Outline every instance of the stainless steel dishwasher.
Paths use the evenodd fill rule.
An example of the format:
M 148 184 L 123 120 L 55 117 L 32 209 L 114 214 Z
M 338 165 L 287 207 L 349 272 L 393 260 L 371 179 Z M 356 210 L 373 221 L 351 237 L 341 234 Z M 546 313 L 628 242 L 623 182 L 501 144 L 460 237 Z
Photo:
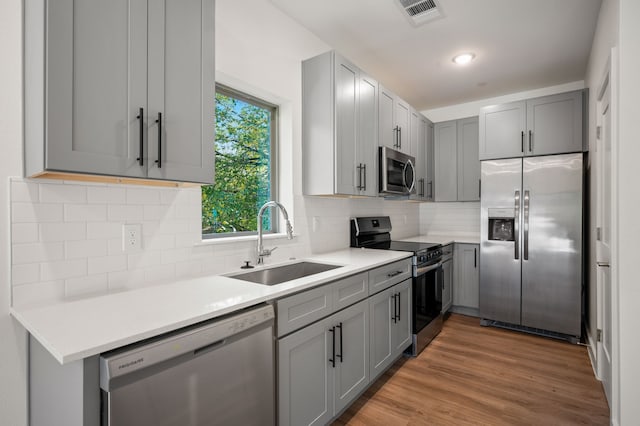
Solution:
M 246 310 L 228 317 L 199 324 L 147 341 L 103 354 L 100 358 L 100 384 L 102 395 L 102 424 L 112 426 L 134 425 L 138 426 L 271 425 L 275 423 L 275 392 L 273 324 L 274 314 L 272 305 L 262 305 L 258 308 Z

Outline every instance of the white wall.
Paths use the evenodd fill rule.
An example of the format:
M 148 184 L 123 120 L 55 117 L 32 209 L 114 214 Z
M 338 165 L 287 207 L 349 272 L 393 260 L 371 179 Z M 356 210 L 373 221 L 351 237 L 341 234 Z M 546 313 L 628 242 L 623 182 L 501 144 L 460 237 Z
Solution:
M 587 331 L 592 342 L 596 342 L 597 316 L 596 243 L 595 239 L 597 191 L 596 170 L 597 166 L 596 137 L 596 109 L 598 92 L 612 48 L 618 44 L 618 0 L 604 0 L 601 6 L 585 78 L 585 82 L 590 91 L 588 111 L 588 118 L 589 162 L 588 166 L 590 182 L 590 210 L 591 214 L 589 232 L 589 275 Z
M 0 206 L 0 253 L 0 423 L 4 425 L 24 425 L 27 421 L 26 379 L 27 375 L 26 352 L 26 333 L 9 315 L 10 299 L 9 270 L 9 209 L 8 176 L 22 174 L 22 157 L 21 148 L 22 129 L 21 42 L 21 14 L 22 2 L 18 0 L 2 0 L 0 4 L 0 57 L 2 61 L 0 68 L 0 143 L 2 150 L 0 157 Z
M 422 113 L 434 123 L 474 116 L 478 116 L 481 107 L 497 104 L 516 101 L 570 91 L 584 89 L 584 81 L 577 81 L 569 83 L 515 93 L 459 104 L 421 111 Z
M 420 206 L 420 234 L 445 234 L 449 235 L 480 234 L 480 202 L 439 202 L 437 203 L 425 203 Z
M 618 230 L 618 251 L 619 320 L 620 364 L 620 413 L 619 424 L 624 425 L 638 424 L 640 420 L 640 391 L 638 385 L 640 381 L 640 342 L 638 338 L 640 327 L 640 317 L 637 312 L 640 301 L 640 280 L 638 274 L 640 223 L 639 217 L 640 203 L 638 161 L 640 157 L 640 138 L 638 134 L 638 117 L 640 117 L 640 56 L 640 27 L 637 22 L 640 15 L 640 3 L 636 0 L 619 0 L 619 21 L 619 150 L 617 159 L 618 187 L 618 204 L 617 208 Z

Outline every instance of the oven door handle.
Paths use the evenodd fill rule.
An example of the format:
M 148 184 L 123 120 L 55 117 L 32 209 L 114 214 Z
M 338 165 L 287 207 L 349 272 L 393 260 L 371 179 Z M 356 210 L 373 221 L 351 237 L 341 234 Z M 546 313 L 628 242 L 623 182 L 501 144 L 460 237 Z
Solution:
M 419 275 L 429 272 L 433 270 L 438 269 L 442 267 L 442 262 L 438 262 L 437 264 L 431 265 L 421 268 L 417 268 L 416 272 L 416 276 Z

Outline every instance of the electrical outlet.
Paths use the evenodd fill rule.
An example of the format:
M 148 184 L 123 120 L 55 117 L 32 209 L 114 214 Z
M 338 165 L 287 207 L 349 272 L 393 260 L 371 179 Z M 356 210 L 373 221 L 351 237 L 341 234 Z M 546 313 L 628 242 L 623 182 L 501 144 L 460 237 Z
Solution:
M 141 228 L 141 224 L 123 224 L 123 251 L 128 252 L 141 250 L 142 246 L 141 241 L 142 235 Z

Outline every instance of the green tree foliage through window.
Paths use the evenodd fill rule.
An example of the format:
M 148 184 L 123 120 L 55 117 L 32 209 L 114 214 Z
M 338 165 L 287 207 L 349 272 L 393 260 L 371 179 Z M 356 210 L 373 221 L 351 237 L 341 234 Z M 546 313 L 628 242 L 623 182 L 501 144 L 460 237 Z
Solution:
M 272 124 L 275 108 L 260 105 L 226 91 L 218 90 L 216 94 L 216 156 L 215 185 L 202 186 L 202 229 L 203 235 L 209 234 L 248 233 L 257 231 L 257 214 L 260 207 L 272 197 Z M 263 224 L 264 231 L 273 231 L 270 212 L 266 212 Z

